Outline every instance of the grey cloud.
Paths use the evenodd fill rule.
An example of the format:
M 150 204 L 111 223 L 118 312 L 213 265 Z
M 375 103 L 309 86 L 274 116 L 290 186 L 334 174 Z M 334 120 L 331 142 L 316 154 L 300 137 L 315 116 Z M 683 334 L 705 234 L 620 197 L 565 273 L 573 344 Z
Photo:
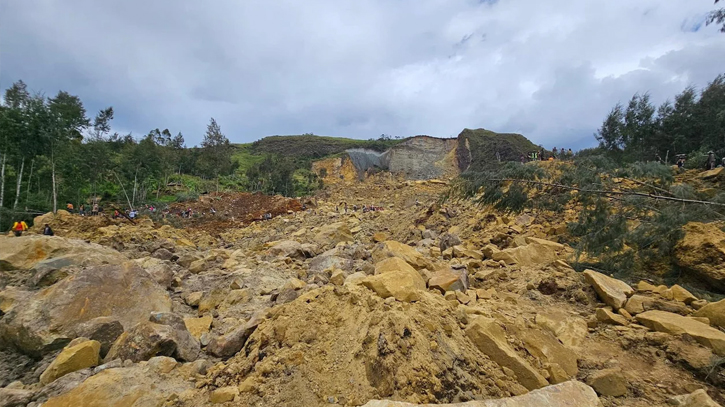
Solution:
M 592 135 L 609 109 L 617 102 L 629 99 L 635 92 L 650 91 L 658 103 L 690 84 L 701 86 L 716 76 L 725 64 L 725 38 L 713 27 L 696 27 L 712 4 L 705 0 L 654 0 L 628 1 L 563 0 L 551 3 L 532 0 L 415 0 L 383 1 L 326 0 L 261 2 L 173 0 L 108 2 L 85 0 L 28 0 L 2 2 L 0 9 L 0 88 L 22 78 L 33 88 L 51 94 L 63 89 L 82 96 L 90 113 L 112 104 L 116 112 L 115 129 L 140 135 L 157 126 L 183 132 L 191 144 L 199 143 L 209 117 L 214 116 L 233 142 L 248 142 L 267 135 L 310 132 L 367 139 L 382 134 L 452 136 L 465 127 L 485 127 L 493 130 L 521 132 L 542 145 L 592 146 Z

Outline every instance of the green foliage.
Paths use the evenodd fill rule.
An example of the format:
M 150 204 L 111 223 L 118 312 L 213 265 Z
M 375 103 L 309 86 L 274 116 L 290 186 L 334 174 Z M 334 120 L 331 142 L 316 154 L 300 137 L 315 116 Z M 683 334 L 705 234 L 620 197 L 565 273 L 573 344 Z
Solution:
M 682 236 L 682 225 L 694 221 L 706 222 L 725 218 L 725 207 L 707 204 L 707 197 L 698 193 L 689 184 L 674 184 L 671 167 L 653 162 L 645 163 L 637 162 L 620 167 L 609 156 L 592 156 L 576 157 L 573 162 L 562 162 L 546 170 L 537 163 L 522 164 L 508 163 L 486 171 L 466 173 L 451 191 L 453 196 L 474 199 L 478 204 L 490 206 L 500 211 L 517 213 L 527 209 L 548 210 L 559 214 L 564 208 L 574 208 L 579 214 L 578 219 L 568 224 L 568 241 L 582 257 L 582 265 L 590 266 L 627 274 L 640 274 L 652 269 L 676 272 L 673 249 Z M 724 192 L 709 202 L 725 202 Z M 703 203 L 687 203 L 676 199 L 698 200 Z
M 725 33 L 725 8 L 720 8 L 709 13 L 706 22 L 707 25 L 714 24 L 718 25 L 722 25 L 720 29 L 721 32 Z M 715 5 L 721 1 L 719 0 L 715 0 Z
M 318 136 L 310 134 L 295 136 L 276 136 L 266 137 L 253 143 L 250 151 L 256 155 L 265 155 L 269 154 L 283 156 L 295 157 L 299 159 L 319 159 L 331 155 L 340 153 L 352 148 L 362 148 L 374 150 L 380 152 L 385 151 L 401 142 L 402 140 L 383 139 L 373 140 L 360 140 L 341 138 Z
M 458 158 L 461 168 L 468 168 L 469 171 L 480 171 L 496 167 L 499 162 L 519 161 L 521 155 L 528 156 L 529 153 L 543 150 L 535 145 L 523 136 L 518 134 L 507 134 L 497 133 L 483 129 L 464 129 L 458 137 L 461 146 L 467 146 L 467 149 L 459 149 L 458 154 Z
M 596 135 L 601 150 L 606 151 L 609 156 L 624 162 L 632 162 L 644 160 L 674 163 L 676 154 L 688 154 L 689 166 L 704 167 L 706 161 L 698 156 L 692 157 L 692 153 L 713 150 L 720 157 L 725 155 L 725 75 L 720 75 L 698 94 L 695 89 L 691 87 L 676 95 L 673 102 L 667 101 L 657 109 L 651 102 L 648 94 L 635 94 L 625 107 L 619 104 L 610 111 Z

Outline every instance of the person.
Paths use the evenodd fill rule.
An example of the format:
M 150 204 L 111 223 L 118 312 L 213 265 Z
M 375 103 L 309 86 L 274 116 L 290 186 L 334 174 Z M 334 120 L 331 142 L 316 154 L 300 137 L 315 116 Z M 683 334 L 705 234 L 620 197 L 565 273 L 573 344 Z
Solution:
M 136 213 L 133 209 L 129 211 L 128 216 L 130 219 L 134 219 L 136 217 Z
M 17 220 L 14 224 L 12 229 L 15 236 L 17 237 L 21 237 L 23 232 L 27 230 L 28 228 L 27 224 L 23 221 L 19 221 L 18 223 Z
M 46 223 L 44 226 L 43 235 L 48 236 L 54 236 L 54 233 L 51 227 Z
M 706 165 L 706 170 L 711 170 L 715 168 L 715 158 L 714 153 L 713 151 L 709 151 Z
M 573 153 L 571 148 L 569 148 L 568 151 L 567 155 L 571 158 L 572 156 L 573 158 Z
M 79 207 L 79 215 L 81 216 L 85 216 L 85 205 L 83 204 L 82 203 Z
M 677 161 L 676 163 L 678 168 L 681 169 L 683 168 L 685 161 L 684 157 L 681 155 L 677 157 Z
M 725 167 L 725 157 L 723 157 L 722 160 L 722 167 Z
M 99 206 L 97 202 L 94 202 L 94 203 L 92 207 L 92 216 L 98 216 L 99 214 Z
M 554 147 L 552 151 L 552 155 L 555 159 L 557 155 L 557 153 L 558 151 L 556 147 Z
M 113 218 L 116 219 L 120 217 L 121 216 L 118 210 L 114 210 Z
M 74 207 L 72 203 L 68 202 L 66 206 L 67 210 L 69 213 L 73 213 L 74 209 Z

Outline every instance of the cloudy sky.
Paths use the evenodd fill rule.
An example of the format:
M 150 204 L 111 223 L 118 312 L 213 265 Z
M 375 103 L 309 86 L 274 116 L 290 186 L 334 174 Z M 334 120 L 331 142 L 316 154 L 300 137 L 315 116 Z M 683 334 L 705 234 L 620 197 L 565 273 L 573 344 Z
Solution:
M 233 142 L 249 142 L 268 135 L 311 133 L 367 139 L 381 134 L 455 136 L 465 127 L 520 133 L 545 146 L 586 147 L 595 143 L 592 135 L 614 103 L 627 100 L 636 92 L 650 92 L 656 102 L 665 100 L 689 85 L 702 86 L 725 70 L 725 34 L 703 24 L 706 13 L 714 8 L 711 0 L 271 0 L 200 0 L 0 0 L 0 88 L 22 78 L 32 89 L 50 95 L 62 89 L 81 96 L 90 114 L 111 104 L 115 110 L 114 131 L 141 135 L 156 127 L 183 133 L 189 145 L 199 143 L 211 116 Z

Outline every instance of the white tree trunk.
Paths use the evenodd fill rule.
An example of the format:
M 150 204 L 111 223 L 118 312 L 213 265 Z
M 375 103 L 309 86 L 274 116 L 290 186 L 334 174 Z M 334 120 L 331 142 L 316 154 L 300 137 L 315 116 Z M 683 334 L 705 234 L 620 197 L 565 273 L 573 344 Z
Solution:
M 7 153 L 5 153 L 2 158 L 2 162 L 0 172 L 0 219 L 1 221 L 2 210 L 4 198 L 5 178 L 5 172 Z
M 33 172 L 34 168 L 34 160 L 35 159 L 31 160 L 31 167 L 29 176 L 28 181 L 26 196 L 26 206 L 29 200 L 29 197 L 32 181 Z
M 56 178 L 55 163 L 54 158 L 52 153 L 51 155 L 52 177 L 52 184 L 53 206 L 53 213 L 57 213 L 57 193 Z
M 22 179 L 24 168 L 24 156 L 21 160 L 21 166 L 18 175 L 16 187 L 16 193 L 14 202 L 13 206 L 13 210 L 16 210 L 19 200 L 20 193 L 21 191 Z

